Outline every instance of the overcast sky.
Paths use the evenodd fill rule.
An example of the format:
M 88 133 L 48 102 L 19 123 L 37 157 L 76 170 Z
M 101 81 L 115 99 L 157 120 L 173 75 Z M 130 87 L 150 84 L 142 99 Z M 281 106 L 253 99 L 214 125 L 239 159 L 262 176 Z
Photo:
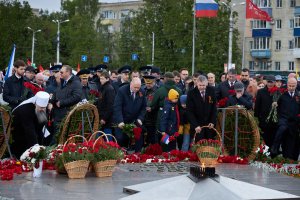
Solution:
M 51 12 L 60 11 L 60 4 L 61 0 L 27 0 L 32 8 L 37 8 L 50 11 Z M 100 0 L 100 2 L 119 2 L 130 1 L 134 1 L 132 0 Z

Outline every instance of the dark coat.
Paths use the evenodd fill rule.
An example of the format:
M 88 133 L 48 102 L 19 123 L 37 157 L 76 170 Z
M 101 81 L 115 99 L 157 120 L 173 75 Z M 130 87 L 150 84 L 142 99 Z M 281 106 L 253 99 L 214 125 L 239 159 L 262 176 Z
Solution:
M 147 107 L 151 107 L 150 106 L 153 100 L 155 92 L 157 91 L 157 87 L 156 85 L 152 88 L 151 89 L 147 89 L 145 85 L 143 87 L 142 85 L 142 90 L 145 95 L 146 95 Z M 153 110 L 153 111 L 151 110 L 150 112 L 146 112 L 144 122 L 145 126 L 155 126 L 156 122 L 157 115 L 157 111 Z
M 120 78 L 118 78 L 117 81 L 112 83 L 113 89 L 114 87 L 116 94 L 118 92 L 119 88 L 125 85 L 129 84 L 129 82 L 124 82 L 123 84 Z
M 75 76 L 72 76 L 65 86 L 63 86 L 64 80 L 61 80 L 61 84 L 56 90 L 51 100 L 51 104 L 52 102 L 54 106 L 54 120 L 58 122 L 62 120 L 68 112 L 69 108 L 75 105 L 79 102 L 81 101 L 82 93 L 82 87 L 79 78 Z M 56 107 L 56 102 L 60 101 L 60 108 Z
M 140 90 L 136 95 L 135 99 L 132 98 L 130 90 L 130 85 L 128 84 L 119 89 L 115 98 L 114 104 L 113 107 L 113 115 L 114 119 L 113 121 L 118 124 L 122 122 L 127 123 L 133 123 L 138 119 L 142 120 L 143 122 L 144 118 L 146 111 L 146 98 L 142 91 Z
M 152 111 L 153 111 L 157 112 L 157 116 L 156 125 L 158 129 L 161 126 L 159 125 L 160 121 L 162 112 L 165 100 L 168 95 L 169 90 L 171 89 L 175 89 L 179 94 L 179 96 L 181 95 L 181 91 L 176 85 L 174 81 L 167 81 L 164 85 L 157 89 L 154 95 L 153 101 L 152 101 L 150 106 Z
M 24 151 L 34 145 L 40 143 L 41 145 L 41 138 L 43 138 L 42 131 L 42 129 L 45 124 L 39 124 L 35 112 L 35 105 L 31 103 L 29 103 L 20 106 L 13 111 L 12 114 L 13 118 L 12 119 L 12 137 L 13 141 L 12 146 L 12 153 L 18 158 L 21 156 Z
M 185 85 L 183 80 L 180 80 L 178 84 L 175 85 L 182 91 L 182 94 L 185 94 L 185 89 L 186 91 Z
M 216 104 L 217 100 L 216 99 L 214 88 L 207 86 L 205 93 L 205 103 L 197 87 L 188 92 L 187 99 L 187 114 L 189 121 L 191 125 L 191 130 L 194 130 L 196 127 L 201 126 L 207 125 L 210 123 L 216 124 L 217 110 Z
M 271 110 L 273 101 L 273 97 L 270 94 L 268 90 L 268 87 L 266 87 L 259 90 L 258 90 L 256 98 L 254 112 L 254 116 L 257 117 L 260 123 L 266 123 L 266 120 Z
M 234 90 L 233 85 L 231 88 L 227 80 L 225 81 L 220 83 L 216 89 L 216 96 L 218 100 L 222 99 L 226 97 L 229 97 L 230 93 L 229 95 L 229 90 Z
M 58 84 L 54 76 L 50 76 L 47 82 L 46 83 L 45 91 L 49 93 L 50 94 L 54 94 L 58 86 Z
M 85 86 L 82 86 L 82 99 L 86 99 L 89 100 L 90 91 L 93 90 L 98 91 L 98 87 L 97 87 L 96 83 L 92 82 L 87 82 L 89 83 Z
M 292 98 L 289 94 L 288 92 L 283 93 L 280 97 L 278 101 L 277 114 L 278 112 L 278 120 L 280 126 L 283 123 L 292 122 L 296 122 L 298 117 L 297 116 L 300 112 L 300 108 L 299 104 L 300 98 L 298 95 L 298 91 L 296 91 L 294 97 Z
M 99 99 L 97 103 L 97 107 L 99 112 L 99 116 L 100 120 L 104 120 L 106 122 L 105 126 L 109 127 L 110 125 L 111 127 L 113 111 L 113 107 L 115 96 L 115 91 L 113 87 L 110 82 L 107 82 L 101 87 Z
M 179 112 L 177 103 L 174 103 L 169 100 L 165 100 L 163 110 L 160 121 L 160 132 L 164 132 L 168 134 L 169 135 L 174 135 L 175 132 L 178 132 L 180 119 L 179 118 Z
M 227 106 L 232 106 L 239 105 L 243 106 L 248 110 L 252 109 L 254 107 L 252 107 L 253 105 L 252 100 L 252 96 L 248 94 L 245 92 L 239 99 L 235 96 L 237 95 L 230 95 L 228 100 L 227 102 Z
M 30 98 L 33 96 L 34 96 L 31 90 L 30 89 L 26 89 L 24 85 L 24 79 L 22 76 L 19 80 L 15 75 L 13 75 L 7 79 L 4 85 L 3 93 L 3 97 L 4 101 L 6 101 L 13 110 L 17 105 L 18 105 L 25 100 Z

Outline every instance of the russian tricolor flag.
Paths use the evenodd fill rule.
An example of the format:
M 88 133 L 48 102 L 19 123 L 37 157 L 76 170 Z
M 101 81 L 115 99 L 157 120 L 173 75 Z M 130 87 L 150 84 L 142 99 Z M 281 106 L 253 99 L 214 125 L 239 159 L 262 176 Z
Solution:
M 170 140 L 169 139 L 169 135 L 168 134 L 164 134 L 161 139 L 161 142 L 165 144 L 169 144 Z
M 219 5 L 213 0 L 196 0 L 195 9 L 195 13 L 197 18 L 211 17 L 215 17 L 217 16 L 218 8 Z

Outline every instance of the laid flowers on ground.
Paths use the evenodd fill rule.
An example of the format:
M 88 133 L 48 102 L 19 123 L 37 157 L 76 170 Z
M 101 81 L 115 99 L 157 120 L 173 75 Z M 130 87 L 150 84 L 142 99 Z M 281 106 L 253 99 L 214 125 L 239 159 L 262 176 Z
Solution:
M 20 160 L 28 163 L 33 165 L 34 167 L 38 168 L 39 166 L 39 162 L 47 158 L 48 153 L 46 148 L 47 147 L 36 144 L 28 149 L 21 155 Z

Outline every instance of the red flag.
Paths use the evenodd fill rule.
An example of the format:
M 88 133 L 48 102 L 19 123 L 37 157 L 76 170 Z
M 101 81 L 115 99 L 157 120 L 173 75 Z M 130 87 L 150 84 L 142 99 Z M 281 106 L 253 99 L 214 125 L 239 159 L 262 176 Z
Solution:
M 246 18 L 249 19 L 249 18 L 253 19 L 257 19 L 265 21 L 272 21 L 271 17 L 269 16 L 267 12 L 264 11 L 257 7 L 257 5 L 256 5 L 250 0 L 246 0 Z
M 78 62 L 77 68 L 77 72 L 81 71 L 80 70 L 80 64 Z
M 27 66 L 31 66 L 32 62 L 31 64 L 31 59 L 29 57 L 27 60 Z
M 44 70 L 41 64 L 40 64 L 38 68 L 39 72 L 43 72 Z

